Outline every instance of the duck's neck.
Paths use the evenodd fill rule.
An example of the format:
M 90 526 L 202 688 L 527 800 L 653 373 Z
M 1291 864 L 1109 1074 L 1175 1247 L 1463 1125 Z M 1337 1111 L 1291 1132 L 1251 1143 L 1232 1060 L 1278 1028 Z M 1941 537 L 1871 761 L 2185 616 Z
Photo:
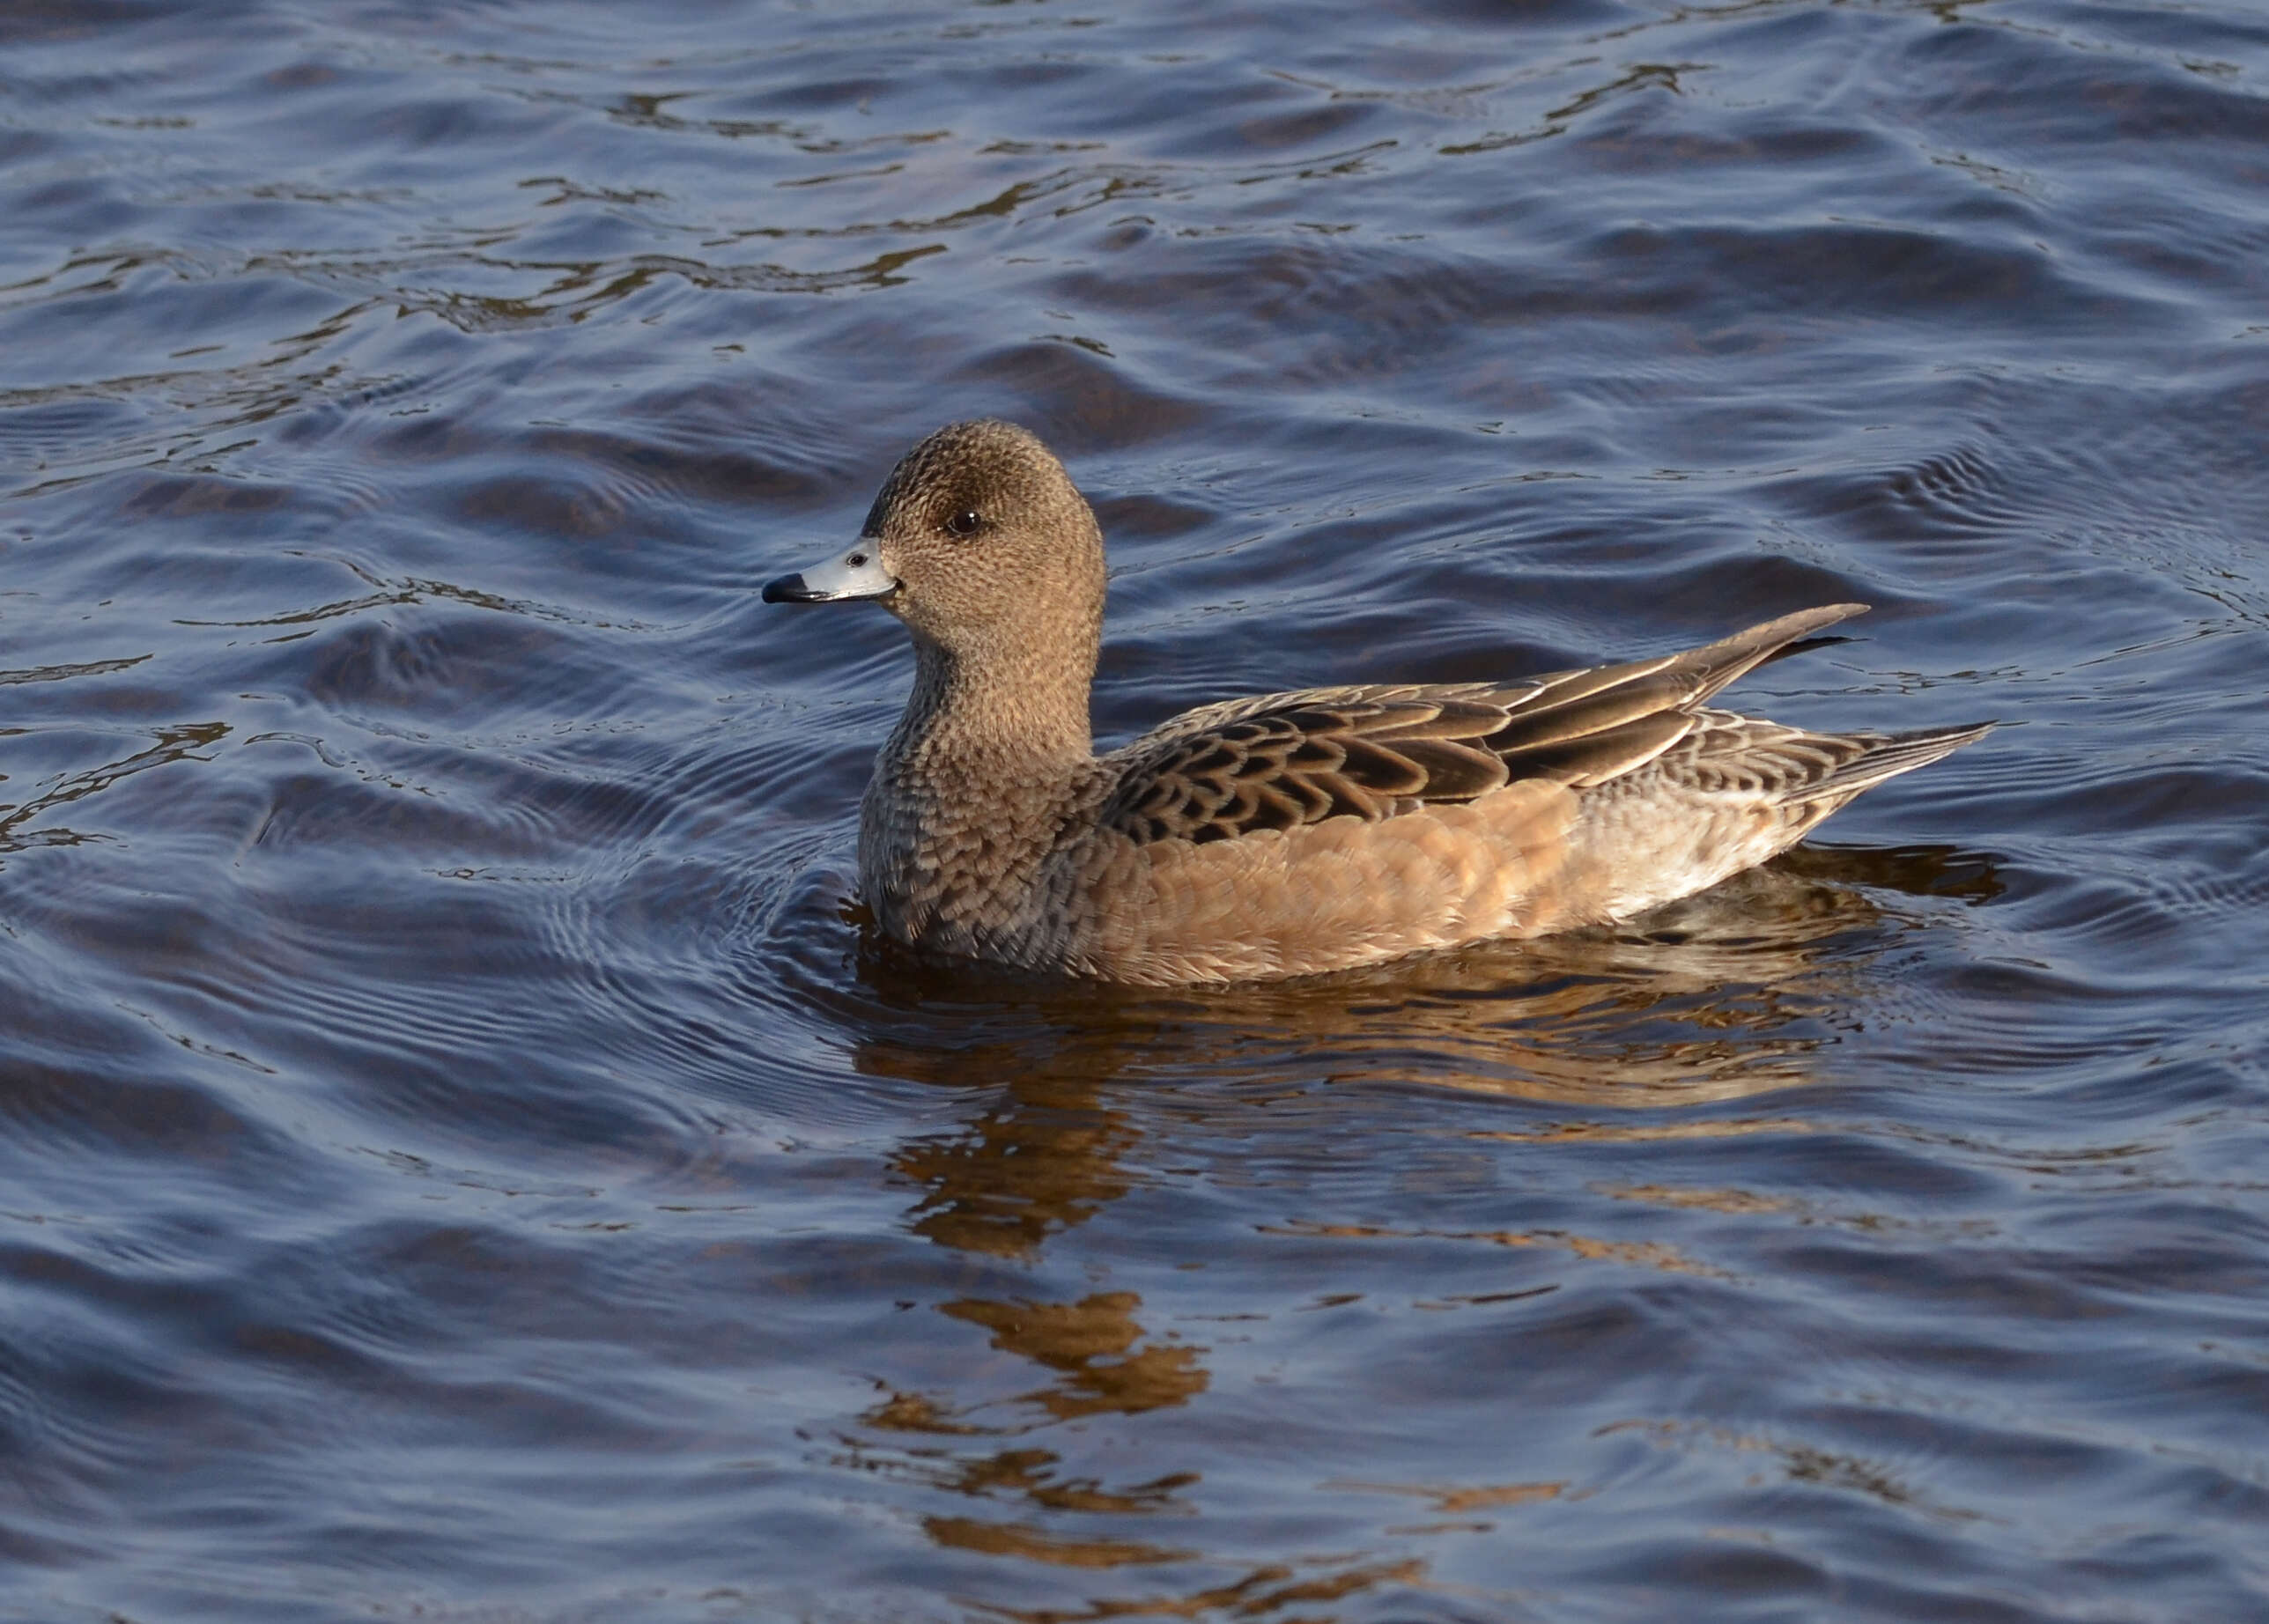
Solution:
M 862 896 L 889 934 L 957 953 L 1003 956 L 1036 913 L 1049 854 L 1094 773 L 1088 703 L 1094 657 L 1071 662 L 1024 649 L 1001 649 L 976 660 L 917 638 L 917 672 L 905 712 L 884 746 L 861 809 L 860 861 Z
M 920 776 L 952 778 L 972 771 L 1007 788 L 1028 778 L 1057 778 L 1088 763 L 1093 756 L 1089 704 L 1095 654 L 1068 659 L 1031 646 L 994 646 L 973 653 L 955 652 L 918 637 L 915 679 L 905 712 L 884 750 L 884 762 Z

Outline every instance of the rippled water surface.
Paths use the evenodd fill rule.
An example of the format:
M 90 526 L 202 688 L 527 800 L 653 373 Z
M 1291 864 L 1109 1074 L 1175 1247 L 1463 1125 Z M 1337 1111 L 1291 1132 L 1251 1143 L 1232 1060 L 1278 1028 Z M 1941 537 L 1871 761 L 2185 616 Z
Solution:
M 316 4 L 38 0 L 0 8 L 0 1617 L 49 1621 L 496 1620 L 2248 1620 L 2269 1615 L 2269 14 L 2252 3 L 1493 4 Z M 1858 638 L 1749 678 L 1748 705 L 1820 726 L 2014 725 L 1867 797 L 1788 859 L 1629 928 L 1294 986 L 1171 995 L 1069 993 L 911 970 L 864 941 L 850 907 L 854 802 L 910 669 L 899 629 L 872 609 L 766 609 L 752 587 L 846 542 L 896 454 L 940 421 L 1009 415 L 1056 444 L 1103 516 L 1116 572 L 1096 713 L 1106 738 L 1234 693 L 1365 678 L 1474 678 L 1668 650 L 1814 602 L 1872 602 Z

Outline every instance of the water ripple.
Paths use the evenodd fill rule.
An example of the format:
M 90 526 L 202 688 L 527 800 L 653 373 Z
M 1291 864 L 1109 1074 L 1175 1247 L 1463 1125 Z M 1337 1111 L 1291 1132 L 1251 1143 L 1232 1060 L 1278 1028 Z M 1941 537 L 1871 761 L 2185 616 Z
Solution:
M 2263 1612 L 2265 1133 L 2262 442 L 2269 31 L 2247 10 L 2027 4 L 1406 5 L 1329 17 L 1283 5 L 425 7 L 58 0 L 0 18 L 0 1562 L 26 1618 L 1027 1619 L 2251 1619 Z M 1115 569 L 1096 719 L 1111 740 L 1235 692 L 1377 677 L 1471 680 L 1675 647 L 1812 602 L 1872 602 L 1851 639 L 1748 679 L 1758 709 L 1823 727 L 2007 723 L 1986 745 L 1874 793 L 1771 868 L 1626 926 L 1297 985 L 1187 994 L 1061 989 L 905 963 L 854 903 L 855 801 L 907 680 L 902 633 L 879 614 L 766 611 L 753 588 L 853 535 L 890 461 L 940 420 L 991 411 L 1042 431 L 1098 502 Z

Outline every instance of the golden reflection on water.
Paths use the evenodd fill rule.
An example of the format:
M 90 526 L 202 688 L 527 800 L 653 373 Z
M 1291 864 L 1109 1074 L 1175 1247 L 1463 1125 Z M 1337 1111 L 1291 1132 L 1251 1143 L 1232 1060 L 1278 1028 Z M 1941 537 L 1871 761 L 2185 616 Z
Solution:
M 1899 917 L 1844 881 L 1935 895 L 1993 883 L 1989 865 L 1942 852 L 1828 849 L 1748 875 L 1622 929 L 1504 944 L 1316 982 L 1160 995 L 986 984 L 869 951 L 866 983 L 897 1015 L 856 1051 L 861 1073 L 986 1091 L 960 1127 L 906 1140 L 890 1164 L 917 1192 L 905 1219 L 912 1232 L 952 1249 L 1024 1264 L 1135 1186 L 1143 1133 L 1127 1086 L 1292 1077 L 1335 1084 L 1420 1084 L 1597 1111 L 1718 1104 L 1806 1084 L 1813 1056 L 1881 992 L 1879 959 L 1901 936 Z M 861 1417 L 860 1451 L 884 1454 L 934 1487 L 987 1502 L 1022 1502 L 1020 1516 L 928 1515 L 921 1525 L 935 1545 L 1065 1569 L 1148 1568 L 1197 1561 L 1201 1554 L 1115 1525 L 1066 1528 L 1063 1514 L 1117 1519 L 1193 1512 L 1200 1472 L 1184 1469 L 1121 1485 L 1068 1474 L 1063 1456 L 1034 1442 L 1060 1424 L 1181 1407 L 1209 1388 L 1205 1348 L 1151 1330 L 1136 1292 L 1099 1289 L 1064 1302 L 962 1296 L 935 1306 L 1031 1369 L 1034 1380 L 1004 1397 L 993 1365 L 984 1399 L 891 1391 Z M 1092 1602 L 1077 1612 L 996 1610 L 1029 1624 L 1117 1617 L 1267 1613 L 1390 1584 L 1426 1586 L 1425 1563 L 1371 1551 L 1334 1556 L 1312 1573 L 1277 1564 L 1197 1591 Z M 1489 1246 L 1553 1248 L 1578 1259 L 1690 1275 L 1723 1274 L 1672 1246 L 1544 1229 L 1443 1230 L 1293 1219 L 1262 1229 L 1275 1237 L 1462 1240 Z M 1439 1521 L 1385 1529 L 1394 1537 L 1488 1532 L 1492 1514 L 1563 1496 L 1568 1483 L 1392 1484 L 1345 1478 L 1330 1487 L 1423 1500 Z M 1806 1125 L 1779 1114 L 1739 1121 L 1563 1123 L 1475 1135 L 1553 1142 L 1784 1132 Z M 1633 1191 L 1632 1197 L 1748 1212 L 1776 1205 L 1742 1192 Z
M 1123 1116 L 1098 1104 L 1098 1079 L 1067 1079 L 1044 1074 L 1011 1082 L 1008 1096 L 956 1136 L 911 1140 L 891 1159 L 894 1169 L 927 1192 L 914 1209 L 913 1229 L 941 1244 L 994 1256 L 1031 1257 L 1050 1232 L 1077 1225 L 1132 1187 L 1117 1160 L 1134 1144 L 1134 1132 Z M 1013 1056 L 979 1052 L 969 1056 L 975 1075 L 1001 1075 L 993 1067 L 1011 1065 Z
M 1336 1601 L 1387 1583 L 1418 1584 L 1423 1579 L 1424 1564 L 1415 1560 L 1357 1567 L 1315 1577 L 1301 1577 L 1293 1565 L 1273 1562 L 1255 1569 L 1236 1581 L 1174 1597 L 1134 1600 L 1101 1599 L 1078 1610 L 984 1607 L 983 1612 L 1023 1624 L 1083 1624 L 1090 1620 L 1134 1617 L 1194 1618 L 1212 1614 L 1231 1618 L 1282 1618 L 1284 1624 L 1316 1624 L 1334 1615 L 1306 1613 L 1282 1614 L 1280 1610 L 1295 1605 Z

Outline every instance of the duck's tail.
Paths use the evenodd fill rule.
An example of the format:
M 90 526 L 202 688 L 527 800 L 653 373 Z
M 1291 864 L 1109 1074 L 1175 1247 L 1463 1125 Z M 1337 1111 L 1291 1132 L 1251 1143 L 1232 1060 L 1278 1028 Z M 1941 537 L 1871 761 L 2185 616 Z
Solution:
M 1889 734 L 1853 734 L 1844 736 L 1866 746 L 1863 753 L 1807 787 L 1807 798 L 1835 796 L 1838 804 L 1895 776 L 1925 766 L 1984 736 L 1998 724 L 1987 722 L 1956 727 L 1919 730 Z

